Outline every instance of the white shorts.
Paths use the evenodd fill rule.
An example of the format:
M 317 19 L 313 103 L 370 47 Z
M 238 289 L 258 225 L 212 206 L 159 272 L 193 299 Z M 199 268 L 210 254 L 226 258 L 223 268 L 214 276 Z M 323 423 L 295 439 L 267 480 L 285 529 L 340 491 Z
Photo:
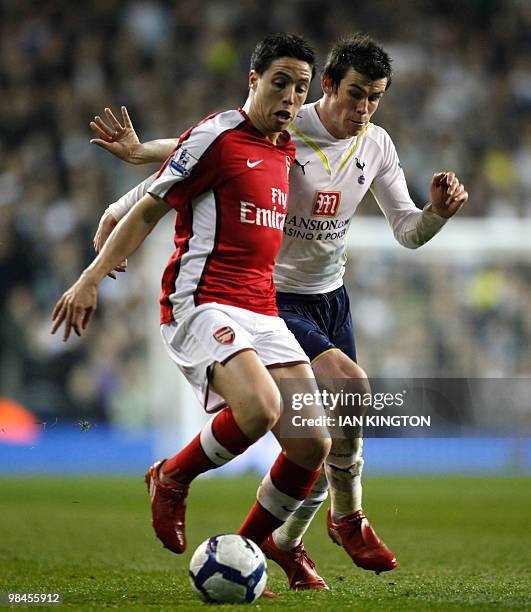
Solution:
M 215 412 L 225 405 L 224 399 L 209 387 L 209 369 L 216 361 L 223 365 L 243 350 L 254 350 L 265 367 L 271 368 L 310 362 L 308 358 L 283 320 L 279 317 L 260 314 L 245 309 L 213 302 L 199 306 L 179 321 L 160 325 L 164 346 L 172 359 L 178 366 L 192 386 L 197 396 L 207 412 Z

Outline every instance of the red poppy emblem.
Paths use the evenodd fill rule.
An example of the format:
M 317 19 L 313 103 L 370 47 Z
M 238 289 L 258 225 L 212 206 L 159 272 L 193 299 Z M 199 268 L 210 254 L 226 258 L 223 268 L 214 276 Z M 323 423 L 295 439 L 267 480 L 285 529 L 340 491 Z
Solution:
M 233 329 L 228 326 L 224 326 L 215 331 L 213 335 L 218 342 L 222 344 L 232 344 L 235 338 L 235 333 Z

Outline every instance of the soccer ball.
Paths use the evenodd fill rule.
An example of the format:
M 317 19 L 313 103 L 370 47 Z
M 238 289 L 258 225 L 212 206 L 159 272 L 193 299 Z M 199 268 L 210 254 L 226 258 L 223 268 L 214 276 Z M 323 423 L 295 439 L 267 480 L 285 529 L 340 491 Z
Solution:
M 196 550 L 191 559 L 189 567 L 189 577 L 193 588 L 203 601 L 213 603 L 252 603 L 261 595 L 266 585 L 267 577 L 267 566 L 265 558 L 259 547 L 249 539 L 235 534 L 225 534 L 212 537 L 203 542 Z

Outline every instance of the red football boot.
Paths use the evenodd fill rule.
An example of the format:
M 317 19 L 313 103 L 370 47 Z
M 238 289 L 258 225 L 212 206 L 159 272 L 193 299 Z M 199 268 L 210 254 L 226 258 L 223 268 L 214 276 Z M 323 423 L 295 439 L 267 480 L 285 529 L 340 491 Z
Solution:
M 280 549 L 274 542 L 272 535 L 269 535 L 266 541 L 262 546 L 262 550 L 267 557 L 277 563 L 284 571 L 288 578 L 291 590 L 327 590 L 328 586 L 322 577 L 321 578 L 315 569 L 315 565 L 308 555 L 302 542 L 292 549 L 288 551 Z
M 185 522 L 186 499 L 189 489 L 187 485 L 176 483 L 168 485 L 161 483 L 159 476 L 159 472 L 165 460 L 154 463 L 145 474 L 145 481 L 151 498 L 152 524 L 156 534 L 166 548 L 175 553 L 179 554 L 184 552 L 186 548 Z
M 376 534 L 362 510 L 353 513 L 342 518 L 338 523 L 334 523 L 329 508 L 327 518 L 328 534 L 333 541 L 344 548 L 357 566 L 367 570 L 371 570 L 378 573 L 395 569 L 398 564 L 395 556 L 380 539 Z

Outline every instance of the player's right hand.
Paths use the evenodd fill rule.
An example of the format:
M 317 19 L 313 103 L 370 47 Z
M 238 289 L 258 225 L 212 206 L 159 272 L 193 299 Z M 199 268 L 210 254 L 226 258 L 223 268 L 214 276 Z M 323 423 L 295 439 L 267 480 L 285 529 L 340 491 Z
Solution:
M 97 254 L 100 252 L 108 238 L 118 223 L 118 222 L 111 213 L 105 212 L 101 218 L 95 235 L 93 241 L 94 248 Z M 115 280 L 117 275 L 113 272 L 126 272 L 127 266 L 127 259 L 126 259 L 113 269 L 115 270 L 106 275 Z
M 95 144 L 103 148 L 123 160 L 133 164 L 143 163 L 138 156 L 138 151 L 142 146 L 134 129 L 126 107 L 122 105 L 121 109 L 123 121 L 123 126 L 118 120 L 113 113 L 110 108 L 105 108 L 104 111 L 108 121 L 108 124 L 98 115 L 90 122 L 90 126 L 97 137 L 90 140 L 90 144 Z

